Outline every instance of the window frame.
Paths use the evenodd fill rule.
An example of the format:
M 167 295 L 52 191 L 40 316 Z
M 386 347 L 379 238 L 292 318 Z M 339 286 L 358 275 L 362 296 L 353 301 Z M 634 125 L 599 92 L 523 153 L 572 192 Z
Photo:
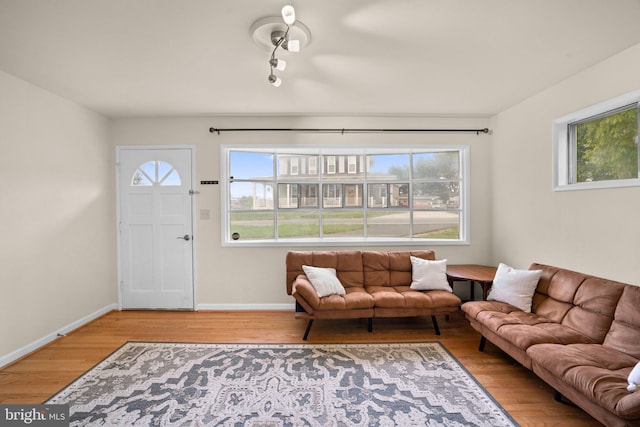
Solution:
M 150 160 L 138 166 L 130 180 L 130 187 L 146 187 L 159 186 L 161 187 L 182 186 L 182 180 L 179 173 L 172 164 L 161 160 Z M 149 164 L 154 170 L 153 174 L 149 174 L 145 169 Z M 160 174 L 160 167 L 165 164 L 168 169 L 167 171 Z M 177 178 L 177 183 L 173 182 Z M 140 180 L 137 183 L 136 180 Z
M 286 145 L 231 144 L 220 146 L 221 195 L 221 246 L 226 247 L 271 247 L 286 246 L 290 247 L 305 246 L 381 246 L 430 246 L 469 245 L 471 215 L 470 202 L 470 146 L 466 144 L 450 144 L 388 145 L 377 148 L 366 148 L 362 146 L 353 146 L 337 148 L 331 145 L 310 145 L 303 148 Z M 317 153 L 317 157 L 321 164 L 326 164 L 325 160 L 332 156 L 335 160 L 335 172 L 331 173 L 323 169 L 319 174 L 333 175 L 338 172 L 338 157 L 347 151 L 356 152 L 365 160 L 367 155 L 384 154 L 397 154 L 454 151 L 459 153 L 459 168 L 460 180 L 459 205 L 458 209 L 425 209 L 441 211 L 457 211 L 459 216 L 459 239 L 447 239 L 410 237 L 374 237 L 370 236 L 351 238 L 339 237 L 277 238 L 277 223 L 274 227 L 276 236 L 272 239 L 256 240 L 233 240 L 229 232 L 231 213 L 229 193 L 230 185 L 230 155 L 231 151 L 254 151 L 274 154 L 274 164 L 276 164 L 278 154 L 309 151 L 303 154 Z M 338 184 L 344 192 L 344 184 L 359 184 L 361 191 L 370 184 L 379 184 L 376 180 L 336 182 L 327 181 L 323 184 Z M 340 209 L 364 211 L 364 225 L 366 225 L 366 211 L 381 209 L 369 207 L 364 193 L 361 207 L 341 207 Z M 277 221 L 279 210 L 285 211 L 292 208 L 279 208 L 277 201 L 279 196 L 274 195 L 274 221 Z M 323 209 L 323 191 L 322 187 L 318 192 L 319 211 Z M 410 193 L 412 184 L 410 179 L 404 178 L 393 184 L 408 184 Z M 413 219 L 413 212 L 422 210 L 407 205 L 407 210 Z M 274 178 L 274 189 L 287 180 L 279 181 L 275 173 Z M 388 207 L 390 211 L 399 207 Z
M 553 159 L 552 191 L 566 191 L 629 187 L 640 186 L 640 178 L 609 180 L 603 180 L 587 182 L 574 182 L 577 164 L 577 157 L 575 147 L 575 138 L 570 129 L 578 124 L 597 119 L 620 111 L 634 105 L 638 108 L 638 127 L 640 133 L 640 89 L 590 106 L 553 120 L 552 125 Z M 640 138 L 637 134 L 636 141 L 637 146 Z M 638 160 L 640 166 L 640 146 Z

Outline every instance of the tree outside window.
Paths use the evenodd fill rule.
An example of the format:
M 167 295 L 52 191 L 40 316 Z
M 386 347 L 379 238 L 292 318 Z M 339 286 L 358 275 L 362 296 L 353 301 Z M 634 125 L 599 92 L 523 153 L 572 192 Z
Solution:
M 629 179 L 638 178 L 638 147 L 636 140 L 638 133 L 638 106 L 624 108 L 571 125 L 568 130 L 573 134 L 575 131 L 575 149 L 576 161 L 575 182 L 587 182 Z

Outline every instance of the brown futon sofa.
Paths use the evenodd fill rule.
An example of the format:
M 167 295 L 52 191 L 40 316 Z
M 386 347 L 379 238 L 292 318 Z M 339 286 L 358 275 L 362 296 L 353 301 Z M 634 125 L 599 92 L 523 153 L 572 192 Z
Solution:
M 430 250 L 389 252 L 375 251 L 305 251 L 289 252 L 286 257 L 286 282 L 287 293 L 296 299 L 296 318 L 309 320 L 303 339 L 307 339 L 311 327 L 315 319 L 343 319 L 368 318 L 368 332 L 372 332 L 373 317 L 398 317 L 431 316 L 436 335 L 440 333 L 435 315 L 457 312 L 462 301 L 456 295 L 445 290 L 433 290 L 421 291 L 411 289 L 412 277 L 412 269 L 411 256 L 428 260 L 435 260 L 435 252 Z M 320 297 L 303 271 L 303 266 L 310 266 L 335 269 L 337 277 L 345 289 L 346 295 L 331 295 Z
M 533 298 L 531 313 L 527 313 L 508 304 L 496 301 L 476 301 L 463 304 L 462 309 L 471 326 L 481 333 L 480 351 L 483 351 L 487 339 L 537 375 L 555 389 L 555 399 L 559 400 L 564 396 L 608 427 L 619 426 L 640 426 L 640 391 L 629 392 L 627 379 L 632 369 L 640 360 L 640 287 L 621 283 L 542 264 L 532 264 L 529 270 L 542 270 Z

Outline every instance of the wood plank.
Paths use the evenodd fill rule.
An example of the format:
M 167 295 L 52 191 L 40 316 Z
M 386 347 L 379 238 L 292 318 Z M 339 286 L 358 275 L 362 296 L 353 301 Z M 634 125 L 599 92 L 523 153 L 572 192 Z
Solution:
M 16 362 L 0 370 L 0 404 L 38 404 L 47 399 L 95 365 L 127 341 L 206 342 L 227 343 L 303 343 L 302 338 L 306 324 L 304 320 L 295 320 L 293 311 L 210 311 L 188 312 L 153 311 L 113 311 Z M 551 388 L 496 347 L 488 343 L 484 352 L 477 351 L 480 335 L 469 326 L 462 313 L 451 314 L 449 320 L 439 319 L 441 336 L 435 335 L 430 318 L 375 319 L 373 333 L 367 333 L 367 319 L 315 321 L 307 343 L 404 342 L 440 341 L 514 418 L 522 427 L 564 426 L 573 427 L 594 427 L 602 425 L 578 408 L 554 401 Z

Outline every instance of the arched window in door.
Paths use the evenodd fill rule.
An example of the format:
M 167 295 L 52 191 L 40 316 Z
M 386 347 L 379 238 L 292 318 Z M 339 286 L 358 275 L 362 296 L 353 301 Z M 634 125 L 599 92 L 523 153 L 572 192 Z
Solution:
M 136 169 L 131 180 L 131 186 L 177 186 L 181 185 L 180 175 L 171 164 L 158 160 L 154 160 L 145 163 Z

